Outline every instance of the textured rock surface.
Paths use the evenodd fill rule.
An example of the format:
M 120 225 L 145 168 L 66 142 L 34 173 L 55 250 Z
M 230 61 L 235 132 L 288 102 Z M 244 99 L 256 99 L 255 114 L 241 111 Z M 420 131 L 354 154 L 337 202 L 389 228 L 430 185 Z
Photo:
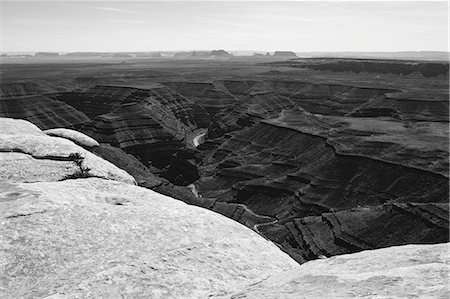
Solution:
M 21 120 L 17 120 L 4 118 L 0 118 L 0 161 L 2 168 L 0 175 L 1 181 L 6 181 L 10 182 L 19 181 L 50 181 L 61 180 L 70 177 L 82 176 L 85 177 L 93 176 L 116 180 L 131 184 L 135 184 L 135 179 L 130 175 L 121 169 L 86 150 L 69 140 L 62 138 L 48 136 L 33 125 Z M 76 162 L 77 158 L 73 154 L 78 155 L 80 162 L 78 166 Z
M 98 147 L 99 143 L 94 139 L 80 132 L 74 130 L 62 128 L 55 128 L 57 129 L 53 129 L 45 130 L 44 133 L 50 136 L 60 137 L 68 139 L 78 144 L 79 145 L 86 147 Z
M 338 154 L 325 138 L 262 122 L 231 137 L 213 151 L 206 149 L 200 173 L 201 179 L 195 183 L 198 191 L 203 197 L 199 200 L 200 204 L 236 220 L 258 231 L 280 245 L 299 262 L 315 259 L 320 255 L 328 256 L 387 246 L 415 243 L 448 242 L 448 178 L 440 174 L 361 156 Z
M 162 184 L 163 180 L 152 173 L 152 171 L 134 156 L 125 152 L 119 148 L 112 146 L 108 144 L 101 144 L 100 146 L 95 148 L 91 149 L 91 151 L 104 159 L 112 163 L 118 167 L 124 170 L 134 177 L 139 186 L 148 188 L 152 188 L 158 186 Z
M 143 164 L 143 163 L 133 156 L 118 148 L 105 144 L 101 144 L 100 146 L 92 149 L 93 152 L 108 161 L 131 174 L 136 180 L 139 186 L 151 189 L 161 194 L 181 200 L 189 204 L 200 205 L 197 199 L 189 188 L 182 186 L 177 186 L 170 182 L 166 179 L 154 174 L 160 172 L 156 169 L 151 169 Z
M 443 75 L 448 75 L 449 71 L 448 62 L 417 62 L 417 61 L 373 59 L 329 58 L 314 58 L 312 59 L 298 59 L 283 63 L 283 65 L 288 65 L 294 67 L 305 67 L 317 70 L 325 70 L 337 72 L 354 72 L 358 73 L 362 72 L 379 73 L 392 73 L 398 75 L 407 75 L 413 73 L 419 73 L 424 76 L 429 77 Z M 281 64 L 276 62 L 272 64 Z
M 58 182 L 11 184 L 1 183 L 0 204 L 0 246 L 2 253 L 0 260 L 0 298 L 31 298 L 52 296 L 113 298 L 117 297 L 164 298 L 203 298 L 228 294 L 280 271 L 295 268 L 297 264 L 274 245 L 240 224 L 207 210 L 192 206 L 143 188 L 112 181 L 95 178 L 88 178 Z
M 4 117 L 25 119 L 33 123 L 43 130 L 48 129 L 62 127 L 69 127 L 78 126 L 91 120 L 84 113 L 65 103 L 52 99 L 45 95 L 32 95 L 34 96 L 16 97 L 9 98 L 1 97 L 0 102 L 0 117 Z
M 204 109 L 166 88 L 140 89 L 121 87 L 110 87 L 121 92 L 122 98 L 115 94 L 112 98 L 112 103 L 106 102 L 111 112 L 100 115 L 82 129 L 85 133 L 102 143 L 107 143 L 120 148 L 138 157 L 145 163 L 152 163 L 160 168 L 165 167 L 175 152 L 186 144 L 186 135 L 201 127 L 207 127 L 209 123 L 209 116 Z M 114 105 L 118 105 L 121 107 L 114 110 Z M 102 108 L 101 104 L 97 109 Z
M 250 286 L 241 292 L 225 298 L 363 298 L 448 298 L 450 295 L 448 283 L 450 266 L 449 253 L 449 243 L 436 245 L 408 245 L 368 251 L 309 262 L 300 266 L 294 270 L 275 275 L 265 280 Z
M 291 110 L 274 119 L 267 121 L 267 123 L 284 128 L 293 129 L 306 134 L 324 137 L 337 153 L 352 156 L 368 157 L 378 160 L 437 173 L 448 177 L 449 159 L 448 137 L 449 133 L 448 123 L 437 121 L 426 122 L 422 121 L 408 122 L 402 122 L 392 118 L 380 117 L 367 118 L 313 115 L 307 112 Z

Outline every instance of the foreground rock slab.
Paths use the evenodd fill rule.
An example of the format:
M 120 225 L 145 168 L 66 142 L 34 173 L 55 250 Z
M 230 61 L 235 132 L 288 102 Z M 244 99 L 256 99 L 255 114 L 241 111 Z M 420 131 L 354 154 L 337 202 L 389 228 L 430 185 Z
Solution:
M 257 284 L 252 285 L 243 291 L 226 298 L 362 298 L 449 298 L 450 294 L 448 286 L 449 279 L 450 261 L 449 253 L 450 243 L 432 245 L 407 245 L 367 251 L 308 262 L 293 270 L 275 275 Z
M 14 184 L 2 182 L 0 188 L 0 298 L 88 298 L 202 298 L 227 295 L 252 283 L 260 281 L 275 273 L 299 267 L 294 261 L 274 245 L 244 226 L 225 217 L 201 208 L 190 206 L 147 189 L 119 182 L 97 178 L 87 178 L 57 182 L 43 182 Z
M 7 182 L 21 182 L 54 181 L 77 177 L 100 177 L 112 180 L 121 181 L 130 184 L 136 184 L 135 179 L 125 171 L 67 139 L 58 137 L 52 137 L 47 135 L 34 125 L 26 121 L 7 118 L 0 118 L 0 170 L 0 181 Z

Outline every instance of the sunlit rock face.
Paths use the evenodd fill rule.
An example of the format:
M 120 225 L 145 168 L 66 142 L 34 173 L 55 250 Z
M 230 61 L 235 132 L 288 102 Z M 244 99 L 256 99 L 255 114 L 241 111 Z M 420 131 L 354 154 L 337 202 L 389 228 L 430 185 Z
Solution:
M 131 184 L 135 184 L 135 179 L 123 170 L 93 154 L 89 151 L 67 139 L 58 137 L 52 137 L 47 135 L 35 126 L 30 123 L 25 121 L 6 118 L 0 118 L 0 160 L 2 171 L 0 174 L 1 181 L 6 182 L 26 182 L 57 181 L 70 178 L 85 177 L 98 177 L 115 180 Z
M 31 298 L 51 296 L 86 297 L 116 297 L 121 296 L 155 298 L 165 297 L 176 298 L 203 298 L 213 295 L 225 295 L 268 276 L 297 266 L 293 260 L 274 245 L 249 229 L 231 220 L 207 210 L 191 206 L 149 190 L 127 184 L 95 178 L 87 178 L 60 182 L 9 184 L 2 183 L 0 217 L 2 222 L 0 244 L 3 253 L 0 277 L 0 296 L 4 298 Z
M 81 146 L 89 148 L 96 147 L 100 145 L 97 141 L 90 137 L 80 132 L 74 130 L 63 128 L 57 128 L 53 129 L 45 130 L 44 133 L 50 136 L 59 137 L 65 138 L 70 140 Z
M 293 270 L 274 275 L 267 279 L 224 298 L 329 298 L 364 298 L 383 297 L 387 298 L 412 297 L 422 297 L 445 298 L 449 296 L 448 279 L 450 265 L 448 255 L 449 243 L 434 245 L 413 245 L 399 246 L 376 250 L 365 251 L 358 253 L 340 256 L 308 262 Z

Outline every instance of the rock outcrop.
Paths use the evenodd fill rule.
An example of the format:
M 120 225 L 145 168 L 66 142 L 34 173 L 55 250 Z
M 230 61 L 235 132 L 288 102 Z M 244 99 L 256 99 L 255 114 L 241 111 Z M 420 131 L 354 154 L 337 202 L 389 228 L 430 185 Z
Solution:
M 223 298 L 287 298 L 394 298 L 446 298 L 450 296 L 448 281 L 450 263 L 448 255 L 449 249 L 449 243 L 436 245 L 408 245 L 368 251 L 313 261 L 304 264 L 294 270 L 278 274 L 256 284 L 251 285 L 242 291 Z
M 339 72 L 351 72 L 358 73 L 362 72 L 386 74 L 389 73 L 397 75 L 407 75 L 416 73 L 426 77 L 432 77 L 442 75 L 449 75 L 449 66 L 448 62 L 437 62 L 415 61 L 387 59 L 366 59 L 362 58 L 358 59 L 354 58 L 310 58 L 308 59 L 302 59 L 292 60 L 286 63 L 292 67 L 304 67 L 316 70 Z M 271 65 L 279 65 L 279 62 L 275 62 Z
M 180 58 L 192 58 L 196 59 L 209 58 L 225 58 L 232 57 L 233 55 L 224 50 L 220 49 L 219 50 L 205 51 L 200 51 L 180 52 L 176 52 L 173 57 Z
M 1 165 L 0 181 L 7 182 L 14 182 L 18 181 L 31 182 L 54 181 L 63 180 L 68 178 L 85 177 L 98 177 L 125 182 L 131 184 L 135 184 L 135 179 L 129 174 L 72 142 L 64 138 L 54 137 L 49 136 L 44 133 L 35 126 L 25 121 L 5 118 L 0 118 L 0 149 L 1 157 L 0 161 Z
M 134 186 L 134 180 L 123 171 L 66 139 L 48 136 L 35 126 L 25 121 L 1 118 L 0 123 L 0 157 L 2 173 L 0 180 L 0 266 L 0 298 L 70 297 L 91 297 L 200 298 L 226 295 L 278 272 L 294 269 L 298 265 L 277 247 L 254 232 L 227 218 L 202 208 L 194 207 L 144 188 Z M 69 176 L 73 162 L 67 159 L 71 153 L 78 153 L 84 158 L 77 167 L 89 167 L 94 176 Z M 22 160 L 28 160 L 26 166 Z
M 295 267 L 296 263 L 272 244 L 250 230 L 231 220 L 207 210 L 187 205 L 181 202 L 146 189 L 122 183 L 95 178 L 88 178 L 59 182 L 8 184 L 2 183 L 0 199 L 0 216 L 2 224 L 0 231 L 0 247 L 3 253 L 0 277 L 0 298 L 31 298 L 53 296 L 82 297 L 97 297 L 202 298 L 214 295 L 225 295 L 277 272 Z
M 298 56 L 293 52 L 291 51 L 275 51 L 273 55 L 273 56 L 278 57 L 291 57 L 293 58 Z
M 44 133 L 50 136 L 60 137 L 68 139 L 72 141 L 81 146 L 90 148 L 93 147 L 98 147 L 100 144 L 94 139 L 80 132 L 74 130 L 62 128 L 57 128 L 53 129 L 45 130 Z

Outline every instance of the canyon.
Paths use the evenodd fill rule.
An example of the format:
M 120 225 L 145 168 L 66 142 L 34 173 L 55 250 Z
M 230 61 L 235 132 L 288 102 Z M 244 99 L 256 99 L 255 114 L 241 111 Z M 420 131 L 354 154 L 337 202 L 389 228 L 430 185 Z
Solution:
M 3 172 L 0 183 L 0 247 L 1 251 L 0 296 L 7 298 L 77 298 L 81 297 L 172 298 L 285 298 L 328 296 L 358 297 L 365 296 L 408 296 L 417 295 L 445 297 L 449 294 L 445 284 L 448 277 L 448 244 L 418 245 L 399 246 L 327 258 L 321 256 L 319 260 L 300 265 L 274 245 L 251 230 L 219 214 L 193 206 L 136 185 L 135 179 L 121 169 L 89 152 L 102 146 L 96 141 L 80 132 L 69 129 L 55 129 L 43 131 L 28 121 L 0 117 L 0 164 Z
M 408 244 L 435 244 L 449 242 L 448 196 L 449 192 L 448 135 L 449 106 L 448 62 L 438 62 L 365 59 L 232 57 L 218 60 L 125 59 L 121 61 L 30 64 L 15 63 L 2 65 L 1 78 L 0 116 L 27 120 L 42 130 L 61 128 L 76 130 L 96 140 L 100 144 L 90 149 L 94 156 L 105 160 L 130 174 L 137 185 L 223 215 L 251 229 L 279 247 L 298 263 L 339 255 Z M 108 173 L 99 172 L 98 176 L 109 178 Z M 20 154 L 32 154 L 20 149 Z

